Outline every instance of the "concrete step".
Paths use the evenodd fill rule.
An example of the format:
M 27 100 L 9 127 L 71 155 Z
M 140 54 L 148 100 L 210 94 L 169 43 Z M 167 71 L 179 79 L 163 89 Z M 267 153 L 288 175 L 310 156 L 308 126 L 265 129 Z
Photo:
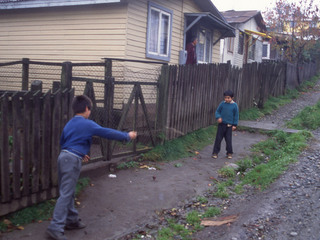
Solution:
M 296 133 L 300 132 L 300 130 L 292 129 L 287 128 L 279 126 L 276 124 L 270 122 L 266 122 L 250 121 L 240 120 L 238 124 L 238 126 L 242 127 L 246 127 L 254 129 L 267 130 L 281 130 L 285 132 L 292 133 Z

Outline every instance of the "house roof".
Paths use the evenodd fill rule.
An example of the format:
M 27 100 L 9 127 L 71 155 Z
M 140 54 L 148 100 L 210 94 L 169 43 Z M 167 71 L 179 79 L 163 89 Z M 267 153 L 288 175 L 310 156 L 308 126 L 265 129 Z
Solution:
M 231 10 L 223 12 L 222 13 L 222 14 L 228 23 L 232 24 L 236 24 L 245 23 L 253 18 L 254 18 L 257 23 L 258 27 L 263 31 L 266 31 L 266 26 L 264 22 L 263 18 L 260 11 L 255 10 L 249 11 L 240 11 Z
M 19 9 L 34 8 L 49 7 L 70 6 L 85 5 L 98 4 L 115 3 L 119 3 L 122 1 L 120 0 L 44 0 L 46 1 L 40 0 L 0 0 L 0 10 L 13 9 Z

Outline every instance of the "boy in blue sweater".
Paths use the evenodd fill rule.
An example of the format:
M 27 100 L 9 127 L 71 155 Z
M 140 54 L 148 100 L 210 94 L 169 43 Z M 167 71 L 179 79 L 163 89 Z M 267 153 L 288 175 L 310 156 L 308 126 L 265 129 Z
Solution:
M 234 93 L 230 90 L 224 91 L 224 101 L 220 103 L 215 113 L 215 117 L 218 123 L 218 127 L 215 141 L 213 151 L 212 158 L 217 159 L 221 146 L 221 142 L 225 137 L 226 144 L 226 148 L 227 158 L 231 160 L 233 152 L 232 143 L 232 131 L 236 130 L 237 124 L 238 126 L 239 114 L 238 106 L 233 100 Z
M 80 173 L 82 161 L 88 162 L 89 158 L 88 154 L 89 152 L 92 140 L 92 136 L 98 136 L 112 140 L 129 141 L 136 138 L 137 134 L 136 132 L 132 131 L 128 133 L 102 127 L 93 121 L 88 119 L 91 113 L 92 103 L 90 99 L 84 95 L 74 97 L 72 104 L 72 108 L 75 115 L 66 125 L 63 130 L 60 140 L 61 150 L 58 160 L 59 197 L 55 206 L 53 214 L 53 218 L 47 229 L 48 235 L 57 240 L 65 240 L 67 239 L 64 234 L 64 229 L 80 229 L 85 227 L 78 217 L 78 212 L 74 206 L 74 197 L 76 186 Z

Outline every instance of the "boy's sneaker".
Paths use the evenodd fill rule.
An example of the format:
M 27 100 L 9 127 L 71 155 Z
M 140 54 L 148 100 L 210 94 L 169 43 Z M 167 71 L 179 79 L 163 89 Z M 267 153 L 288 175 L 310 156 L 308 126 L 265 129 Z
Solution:
M 63 232 L 55 231 L 50 229 L 46 229 L 48 230 L 46 231 L 49 236 L 53 239 L 58 240 L 67 240 L 67 239 Z
M 82 223 L 80 219 L 78 221 L 74 223 L 70 223 L 65 226 L 66 231 L 67 230 L 70 230 L 81 229 L 86 227 L 86 225 Z
M 232 154 L 228 153 L 230 154 L 227 154 L 227 158 L 230 159 L 232 159 Z
M 212 158 L 217 159 L 218 158 L 218 154 L 214 154 L 213 153 Z

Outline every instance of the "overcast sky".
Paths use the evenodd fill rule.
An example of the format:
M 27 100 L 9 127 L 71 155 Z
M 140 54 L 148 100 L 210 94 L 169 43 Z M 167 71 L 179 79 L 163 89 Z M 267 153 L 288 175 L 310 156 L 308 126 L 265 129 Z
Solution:
M 213 3 L 219 11 L 235 10 L 239 11 L 244 10 L 258 10 L 262 12 L 263 12 L 267 10 L 267 8 L 271 8 L 276 5 L 275 4 L 276 0 L 212 0 Z M 314 3 L 316 3 L 320 4 L 320 0 L 314 0 Z M 299 0 L 291 0 L 289 1 L 295 2 L 299 2 Z

